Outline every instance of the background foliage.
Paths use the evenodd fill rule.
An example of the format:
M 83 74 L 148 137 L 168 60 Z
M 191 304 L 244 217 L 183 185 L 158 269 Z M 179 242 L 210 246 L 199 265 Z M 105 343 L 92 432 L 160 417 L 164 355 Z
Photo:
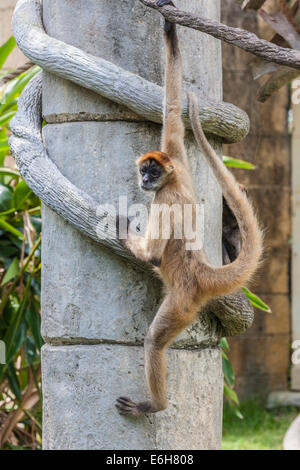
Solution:
M 296 418 L 299 413 L 299 408 L 289 407 L 278 407 L 267 411 L 265 401 L 257 398 L 253 398 L 241 403 L 240 410 L 244 417 L 244 420 L 237 419 L 234 415 L 230 406 L 225 402 L 223 417 L 223 433 L 222 450 L 282 450 L 284 437 L 292 421 Z
M 40 333 L 40 273 L 41 213 L 40 202 L 20 176 L 9 153 L 8 141 L 9 133 L 9 122 L 16 112 L 19 96 L 24 87 L 40 68 L 34 66 L 26 72 L 1 86 L 2 68 L 8 56 L 15 46 L 15 41 L 12 37 L 0 47 L 0 300 L 0 339 L 4 341 L 6 346 L 6 363 L 0 365 L 0 448 L 39 448 L 41 444 L 41 430 L 40 349 L 43 342 Z

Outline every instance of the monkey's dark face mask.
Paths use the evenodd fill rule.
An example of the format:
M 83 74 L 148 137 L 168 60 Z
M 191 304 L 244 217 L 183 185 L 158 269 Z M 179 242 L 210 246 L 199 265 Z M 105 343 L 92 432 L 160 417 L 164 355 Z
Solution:
M 168 177 L 170 173 L 166 172 L 164 168 L 154 159 L 149 158 L 146 162 L 141 164 L 139 168 L 140 178 L 140 186 L 142 190 L 147 191 L 157 191 L 163 187 L 167 181 Z

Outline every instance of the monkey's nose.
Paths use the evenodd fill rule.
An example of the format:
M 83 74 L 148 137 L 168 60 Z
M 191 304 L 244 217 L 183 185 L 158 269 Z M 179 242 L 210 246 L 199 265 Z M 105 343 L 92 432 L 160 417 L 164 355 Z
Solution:
M 148 183 L 149 181 L 149 176 L 147 175 L 146 174 L 143 178 L 143 183 Z

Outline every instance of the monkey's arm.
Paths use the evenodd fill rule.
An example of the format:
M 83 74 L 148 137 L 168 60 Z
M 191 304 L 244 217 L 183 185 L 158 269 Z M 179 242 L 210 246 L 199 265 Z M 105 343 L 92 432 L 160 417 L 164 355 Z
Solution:
M 139 236 L 129 231 L 128 236 L 126 240 L 122 240 L 123 245 L 128 249 L 139 259 L 145 262 L 148 262 L 157 267 L 160 267 L 162 257 L 168 241 L 167 239 L 163 239 L 160 232 L 158 239 L 153 238 L 150 231 L 151 221 L 148 225 L 146 235 L 145 237 Z
M 166 56 L 165 85 L 164 108 L 164 113 L 162 139 L 162 151 L 166 153 L 172 160 L 181 162 L 188 168 L 188 163 L 187 156 L 184 144 L 184 127 L 181 116 L 182 112 L 182 71 L 181 56 L 178 43 L 178 39 L 176 29 L 176 25 L 169 23 L 169 27 L 165 29 L 164 36 Z
M 124 246 L 128 249 L 139 259 L 145 262 L 148 262 L 157 267 L 161 266 L 161 259 L 167 243 L 167 240 L 149 240 L 149 239 L 137 236 L 135 237 L 131 237 L 129 236 L 127 240 L 123 242 Z

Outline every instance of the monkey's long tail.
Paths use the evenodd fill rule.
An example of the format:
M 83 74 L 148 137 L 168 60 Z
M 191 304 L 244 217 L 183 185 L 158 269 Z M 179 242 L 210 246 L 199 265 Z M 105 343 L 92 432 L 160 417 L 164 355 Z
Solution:
M 259 224 L 252 207 L 245 193 L 240 188 L 234 176 L 227 169 L 221 161 L 207 140 L 202 128 L 199 117 L 197 96 L 193 93 L 188 93 L 189 107 L 189 113 L 193 131 L 196 140 L 222 188 L 223 194 L 229 206 L 233 212 L 237 220 L 241 235 L 242 243 L 242 247 L 238 257 L 234 262 L 222 267 L 216 267 L 209 265 L 204 265 L 204 275 L 207 274 L 207 288 L 211 288 L 216 295 L 225 295 L 243 286 L 249 281 L 256 270 L 262 257 L 263 249 L 263 236 Z

